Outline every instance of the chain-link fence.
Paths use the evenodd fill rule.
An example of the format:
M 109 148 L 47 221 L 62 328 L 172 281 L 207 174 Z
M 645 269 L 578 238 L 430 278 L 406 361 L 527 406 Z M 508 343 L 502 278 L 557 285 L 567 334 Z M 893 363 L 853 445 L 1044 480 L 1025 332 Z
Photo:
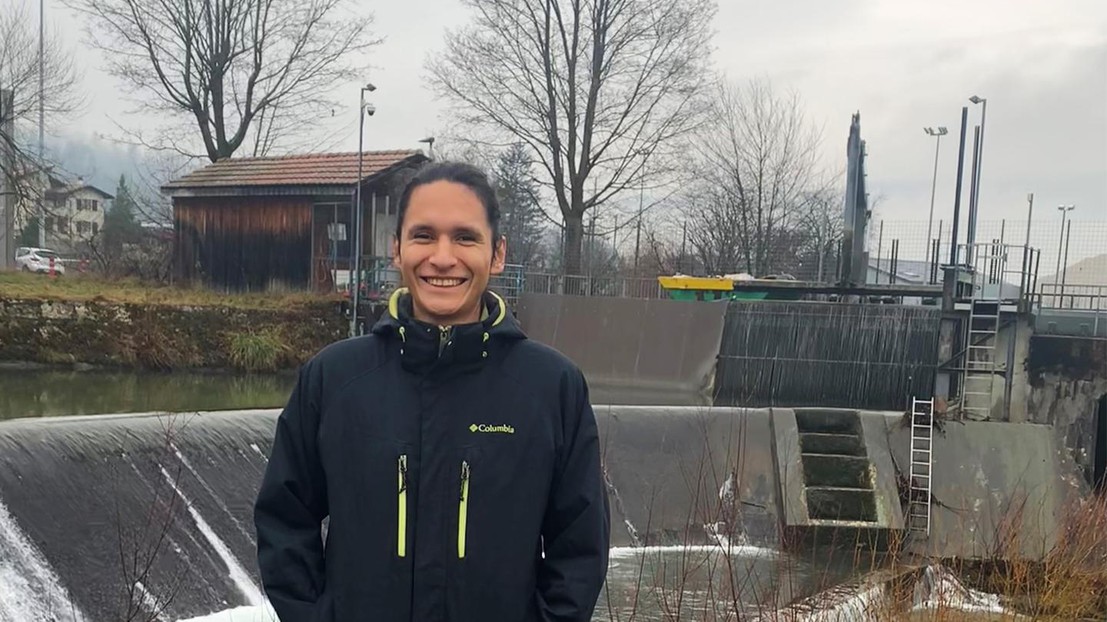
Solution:
M 1066 220 L 1063 235 L 1061 217 L 1056 213 L 1046 213 L 1039 219 L 1035 218 L 1029 229 L 1026 221 L 1004 220 L 978 222 L 974 242 L 979 243 L 995 243 L 1019 246 L 1027 245 L 1041 252 L 1036 268 L 1039 283 L 1107 284 L 1107 274 L 1096 275 L 1096 258 L 1107 254 L 1107 220 Z M 879 266 L 885 275 L 894 256 L 899 266 L 905 273 L 915 273 L 929 281 L 933 264 L 949 264 L 952 260 L 952 228 L 950 222 L 939 219 L 931 223 L 924 221 L 874 221 L 870 224 L 868 242 L 871 266 Z M 967 233 L 962 225 L 958 231 L 959 243 L 965 244 Z

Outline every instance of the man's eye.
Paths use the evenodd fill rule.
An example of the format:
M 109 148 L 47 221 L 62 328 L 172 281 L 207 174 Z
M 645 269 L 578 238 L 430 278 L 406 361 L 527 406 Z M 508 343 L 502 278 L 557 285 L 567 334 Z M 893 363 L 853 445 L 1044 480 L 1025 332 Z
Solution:
M 412 234 L 412 239 L 417 240 L 423 241 L 431 239 L 431 235 L 427 232 L 416 232 Z
M 469 244 L 476 243 L 477 241 L 476 237 L 470 234 L 462 234 L 456 237 L 458 241 L 465 244 Z

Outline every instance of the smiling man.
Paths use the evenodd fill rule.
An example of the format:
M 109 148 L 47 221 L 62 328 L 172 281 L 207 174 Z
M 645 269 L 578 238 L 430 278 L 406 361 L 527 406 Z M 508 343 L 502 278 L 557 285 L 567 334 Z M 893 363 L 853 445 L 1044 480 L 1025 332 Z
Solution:
M 490 277 L 503 271 L 507 243 L 499 233 L 500 209 L 485 174 L 467 164 L 441 163 L 425 167 L 409 182 L 400 201 L 393 255 L 405 285 L 391 296 L 388 311 L 368 335 L 330 345 L 305 365 L 278 423 L 272 451 L 255 508 L 259 564 L 265 589 L 282 622 L 588 622 L 605 577 L 609 540 L 609 521 L 596 424 L 582 373 L 562 355 L 525 337 L 502 298 L 488 289 Z M 324 543 L 320 523 L 330 517 Z

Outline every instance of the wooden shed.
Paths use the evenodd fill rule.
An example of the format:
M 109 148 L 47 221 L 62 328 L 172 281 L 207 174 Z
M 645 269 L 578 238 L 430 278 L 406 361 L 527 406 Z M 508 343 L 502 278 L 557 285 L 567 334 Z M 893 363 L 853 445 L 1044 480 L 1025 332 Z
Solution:
M 408 178 L 428 160 L 420 151 L 381 151 L 361 153 L 362 176 L 358 176 L 359 153 L 331 153 L 259 158 L 237 158 L 216 162 L 164 185 L 162 190 L 172 198 L 174 225 L 174 275 L 178 283 L 198 283 L 226 291 L 306 290 L 331 291 L 348 283 L 353 259 L 353 207 L 359 181 L 362 189 L 362 266 L 368 268 L 388 255 L 398 199 Z

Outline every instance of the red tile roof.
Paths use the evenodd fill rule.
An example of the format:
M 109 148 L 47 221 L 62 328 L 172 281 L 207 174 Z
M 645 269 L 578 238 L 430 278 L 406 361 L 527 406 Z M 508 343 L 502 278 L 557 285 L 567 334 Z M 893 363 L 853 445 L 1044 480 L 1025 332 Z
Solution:
M 213 163 L 166 184 L 162 190 L 172 191 L 176 189 L 257 186 L 354 185 L 358 178 L 358 152 L 344 153 L 330 153 L 254 158 L 233 158 Z M 363 178 L 369 178 L 404 164 L 417 164 L 427 158 L 419 151 L 409 150 L 363 152 Z

